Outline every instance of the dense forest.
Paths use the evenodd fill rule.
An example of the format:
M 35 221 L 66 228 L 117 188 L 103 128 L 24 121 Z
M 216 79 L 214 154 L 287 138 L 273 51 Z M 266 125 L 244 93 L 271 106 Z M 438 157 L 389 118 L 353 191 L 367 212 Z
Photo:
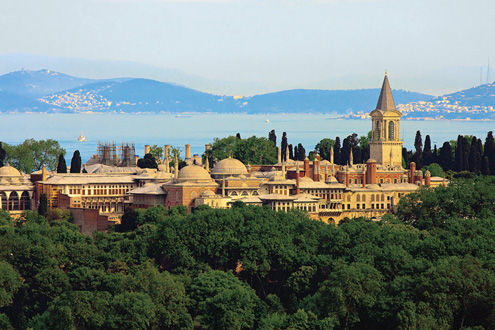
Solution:
M 312 220 L 298 211 L 276 212 L 264 207 L 248 207 L 239 202 L 228 210 L 200 207 L 190 215 L 181 207 L 168 210 L 162 207 L 127 212 L 118 226 L 106 233 L 96 233 L 91 237 L 81 235 L 66 211 L 52 210 L 44 217 L 30 210 L 15 222 L 2 210 L 0 218 L 0 329 L 7 329 L 177 329 L 181 328 L 230 329 L 402 329 L 495 328 L 495 177 L 486 176 L 453 181 L 448 187 L 424 188 L 402 199 L 397 214 L 384 216 L 381 221 L 349 219 L 335 225 Z

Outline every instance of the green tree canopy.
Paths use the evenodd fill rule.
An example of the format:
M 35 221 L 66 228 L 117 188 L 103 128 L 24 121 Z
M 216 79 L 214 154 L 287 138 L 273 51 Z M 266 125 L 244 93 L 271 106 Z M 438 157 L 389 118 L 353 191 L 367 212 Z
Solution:
M 212 164 L 214 160 L 221 160 L 230 156 L 239 160 L 245 164 L 275 164 L 277 161 L 277 149 L 273 142 L 263 137 L 258 137 L 254 136 L 244 139 L 233 136 L 228 136 L 230 137 L 220 139 L 216 138 L 211 144 L 211 148 L 208 153 L 210 164 Z
M 46 140 L 39 140 L 29 139 L 18 145 L 10 145 L 4 144 L 7 155 L 6 161 L 16 168 L 26 173 L 30 173 L 41 169 L 43 164 L 46 165 L 49 170 L 55 170 L 58 162 L 58 158 L 60 154 L 65 155 L 65 150 L 61 148 L 58 142 L 50 139 Z

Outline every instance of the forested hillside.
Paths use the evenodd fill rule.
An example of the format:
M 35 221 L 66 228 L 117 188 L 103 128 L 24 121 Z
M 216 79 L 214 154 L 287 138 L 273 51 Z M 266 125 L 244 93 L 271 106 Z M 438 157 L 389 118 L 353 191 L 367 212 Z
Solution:
M 30 211 L 18 222 L 13 222 L 5 212 L 0 213 L 0 328 L 67 329 L 158 329 L 198 327 L 208 329 L 403 329 L 494 328 L 495 321 L 495 177 L 478 177 L 474 179 L 454 181 L 448 188 L 423 189 L 401 200 L 397 215 L 388 215 L 380 222 L 359 219 L 346 220 L 337 226 L 314 221 L 300 212 L 278 213 L 266 208 L 245 206 L 240 202 L 229 210 L 201 208 L 189 215 L 181 207 L 170 210 L 160 207 L 126 213 L 121 224 L 114 232 L 96 233 L 93 238 L 80 234 L 66 213 L 52 210 L 45 219 Z

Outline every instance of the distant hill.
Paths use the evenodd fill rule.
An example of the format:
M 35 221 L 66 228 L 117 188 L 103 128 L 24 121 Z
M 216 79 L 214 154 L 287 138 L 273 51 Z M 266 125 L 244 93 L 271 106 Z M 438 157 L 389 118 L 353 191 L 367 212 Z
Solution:
M 495 106 L 495 82 L 491 83 L 485 84 L 443 96 L 435 99 L 441 99 L 446 98 L 451 103 L 459 102 L 457 104 L 464 106 Z
M 38 71 L 19 71 L 0 76 L 0 112 L 63 112 L 68 113 L 91 112 L 138 113 L 153 113 L 170 112 L 174 113 L 199 112 L 233 113 L 238 112 L 253 113 L 326 113 L 355 118 L 361 118 L 375 107 L 380 89 L 332 90 L 297 89 L 257 95 L 248 97 L 216 95 L 199 91 L 175 84 L 140 78 L 124 78 L 101 80 L 79 78 L 48 70 Z M 399 110 L 403 112 L 404 118 L 495 119 L 493 108 L 495 104 L 495 84 L 487 84 L 439 97 L 402 90 L 393 90 L 394 98 Z
M 45 70 L 33 71 L 22 70 L 13 72 L 0 76 L 0 91 L 8 92 L 14 94 L 35 98 L 67 89 L 85 85 L 94 81 L 93 79 L 80 78 L 44 69 Z
M 341 90 L 307 90 L 303 89 L 282 91 L 254 96 L 246 99 L 242 105 L 247 112 L 258 113 L 305 113 L 307 112 L 349 114 L 347 113 L 367 112 L 371 111 L 376 105 L 380 91 L 380 89 Z M 394 96 L 396 104 L 430 100 L 434 96 L 401 90 L 393 90 Z

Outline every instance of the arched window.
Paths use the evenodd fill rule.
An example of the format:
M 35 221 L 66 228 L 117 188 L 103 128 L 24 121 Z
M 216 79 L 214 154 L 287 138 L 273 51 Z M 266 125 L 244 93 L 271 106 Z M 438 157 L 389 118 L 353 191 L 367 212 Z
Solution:
M 12 191 L 9 197 L 9 209 L 12 210 L 19 210 L 19 197 L 17 193 L 18 192 Z
M 394 138 L 394 130 L 395 126 L 393 121 L 390 121 L 388 127 L 389 125 L 388 130 L 388 136 L 389 140 L 393 140 Z
M 31 203 L 29 195 L 30 194 L 26 191 L 24 191 L 21 196 L 20 202 L 21 210 L 30 210 L 31 208 Z
M 376 121 L 376 138 L 379 139 L 380 139 L 381 135 L 381 126 L 380 121 Z
M 359 193 L 357 196 L 357 202 L 360 202 L 361 200 Z
M 6 194 L 4 192 L 0 192 L 0 197 L 1 207 L 3 210 L 7 210 L 7 204 L 8 206 L 7 198 Z

